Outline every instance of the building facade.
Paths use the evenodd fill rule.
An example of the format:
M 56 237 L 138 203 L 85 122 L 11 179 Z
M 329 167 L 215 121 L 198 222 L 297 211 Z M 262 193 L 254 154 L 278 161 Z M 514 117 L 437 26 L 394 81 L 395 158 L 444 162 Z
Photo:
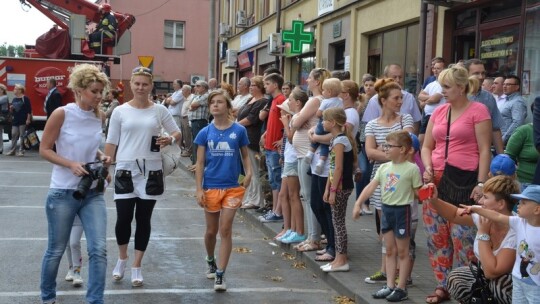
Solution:
M 111 72 L 114 86 L 121 78 L 126 88 L 126 98 L 130 97 L 129 82 L 132 69 L 141 64 L 150 66 L 154 74 L 155 88 L 157 94 L 172 92 L 172 80 L 179 79 L 188 83 L 195 79 L 206 79 L 208 71 L 209 28 L 210 0 L 190 0 L 158 2 L 139 0 L 110 0 L 109 2 L 114 10 L 131 14 L 135 16 L 136 22 L 131 29 L 131 53 L 127 55 L 122 55 L 121 64 L 111 66 Z
M 443 56 L 449 63 L 476 57 L 485 61 L 488 76 L 515 74 L 523 79 L 522 94 L 534 97 L 540 95 L 540 0 L 325 0 L 221 0 L 220 4 L 219 23 L 219 74 L 222 80 L 234 83 L 242 76 L 261 75 L 266 68 L 273 66 L 280 68 L 283 72 L 285 79 L 303 85 L 311 68 L 322 67 L 332 70 L 349 70 L 353 80 L 359 82 L 365 72 L 380 77 L 386 64 L 395 63 L 402 65 L 405 73 L 404 85 L 406 90 L 416 93 L 422 80 L 430 74 L 430 59 L 436 56 Z M 303 47 L 301 54 L 291 54 L 289 45 L 276 47 L 270 36 L 291 29 L 293 19 L 304 21 L 304 31 L 314 33 L 314 43 Z

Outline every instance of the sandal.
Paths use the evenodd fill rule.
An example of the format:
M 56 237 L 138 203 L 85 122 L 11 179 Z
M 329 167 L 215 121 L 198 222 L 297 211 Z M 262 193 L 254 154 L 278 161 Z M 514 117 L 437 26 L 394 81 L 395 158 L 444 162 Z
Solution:
M 297 250 L 302 247 L 306 244 L 310 242 L 312 242 L 308 239 L 294 246 L 293 247 L 294 250 Z
M 434 293 L 427 296 L 426 299 L 426 303 L 441 303 L 450 300 L 450 295 L 448 291 L 442 287 L 437 287 L 434 292 Z M 437 291 L 440 291 L 443 295 L 438 294 Z M 431 301 L 427 300 L 431 298 Z M 435 301 L 432 300 L 434 299 Z
M 315 241 L 313 241 L 307 243 L 302 246 L 297 248 L 297 251 L 302 252 L 313 251 L 322 249 L 321 248 L 320 243 Z
M 327 253 L 324 253 L 324 254 L 316 256 L 315 259 L 315 261 L 322 262 L 330 262 L 334 261 L 334 256 L 331 255 Z
M 326 253 L 326 249 L 320 249 L 322 250 L 318 250 L 316 251 L 316 255 L 322 255 Z

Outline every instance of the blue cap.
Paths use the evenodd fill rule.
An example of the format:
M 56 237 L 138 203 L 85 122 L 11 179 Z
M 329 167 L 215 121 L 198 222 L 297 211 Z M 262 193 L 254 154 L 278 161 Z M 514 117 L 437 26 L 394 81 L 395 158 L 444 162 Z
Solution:
M 410 132 L 409 131 L 410 138 L 411 136 L 412 144 L 413 149 L 414 147 L 415 152 L 418 152 L 420 149 L 420 142 L 417 136 L 414 134 Z
M 540 204 L 540 185 L 537 185 L 531 184 L 520 194 L 511 194 L 511 197 L 517 199 L 521 200 L 522 199 L 530 200 Z
M 516 165 L 514 161 L 506 154 L 497 154 L 492 160 L 490 166 L 490 171 L 492 175 L 492 176 L 503 175 L 511 176 L 515 174 L 516 170 Z

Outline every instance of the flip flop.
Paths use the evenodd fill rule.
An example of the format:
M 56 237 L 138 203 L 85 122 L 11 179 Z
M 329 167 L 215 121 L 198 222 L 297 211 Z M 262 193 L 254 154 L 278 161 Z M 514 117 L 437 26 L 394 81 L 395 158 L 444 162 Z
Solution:
M 315 261 L 322 262 L 332 262 L 335 258 L 329 254 L 327 253 L 322 254 L 324 255 L 319 255 L 315 257 Z

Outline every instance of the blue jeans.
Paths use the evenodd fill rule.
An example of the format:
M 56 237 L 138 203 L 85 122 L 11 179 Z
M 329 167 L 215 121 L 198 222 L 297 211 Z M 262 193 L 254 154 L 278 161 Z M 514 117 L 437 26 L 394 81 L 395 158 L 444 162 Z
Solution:
M 270 185 L 272 190 L 280 190 L 281 186 L 281 165 L 279 164 L 279 160 L 280 156 L 278 152 L 270 150 L 265 150 L 266 163 L 268 172 L 268 177 Z
M 323 201 L 323 197 L 328 178 L 319 176 L 315 174 L 312 175 L 311 194 L 311 202 L 310 200 L 311 209 L 320 225 L 323 232 L 327 238 L 327 242 L 326 251 L 330 256 L 335 256 L 335 234 L 333 222 L 332 217 L 332 209 L 331 205 Z
M 192 137 L 193 141 L 197 138 L 196 137 L 201 130 L 208 125 L 208 121 L 205 119 L 198 119 L 196 120 L 191 120 L 191 129 Z M 193 142 L 193 144 L 193 150 L 191 156 L 192 164 L 196 164 L 197 158 L 197 153 L 198 145 Z
M 319 153 L 321 157 L 327 157 L 329 154 L 329 145 L 316 142 L 314 144 L 313 141 L 310 145 L 313 149 L 315 152 L 320 145 L 320 148 Z M 324 130 L 323 124 L 323 120 L 321 118 L 316 126 L 315 133 L 317 135 L 325 135 L 329 133 Z
M 48 247 L 43 258 L 41 276 L 41 300 L 46 303 L 52 302 L 56 297 L 56 279 L 61 259 L 69 239 L 75 215 L 79 215 L 87 240 L 89 263 L 88 289 L 86 297 L 87 303 L 98 304 L 104 303 L 104 293 L 107 263 L 106 252 L 106 236 L 107 214 L 103 194 L 91 189 L 83 200 L 77 200 L 73 198 L 73 189 L 49 189 L 45 205 L 48 224 Z
M 356 198 L 358 198 L 364 188 L 368 185 L 370 181 L 373 168 L 373 164 L 368 160 L 367 155 L 365 151 L 365 145 L 362 145 L 361 153 L 358 154 L 358 160 L 359 168 L 362 174 L 362 177 L 360 181 L 355 183 L 356 189 Z M 369 199 L 365 203 L 368 207 L 370 203 Z

